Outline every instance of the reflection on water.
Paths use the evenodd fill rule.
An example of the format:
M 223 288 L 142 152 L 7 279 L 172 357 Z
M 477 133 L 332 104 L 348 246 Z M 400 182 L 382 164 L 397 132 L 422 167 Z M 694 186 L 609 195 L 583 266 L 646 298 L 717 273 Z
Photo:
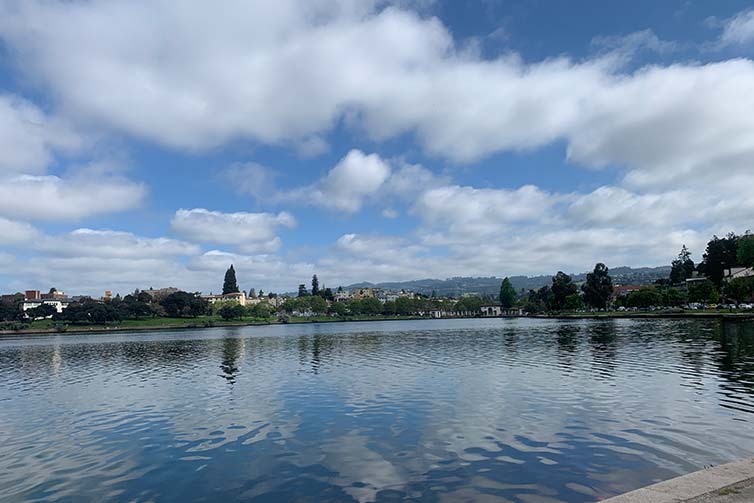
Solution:
M 669 477 L 752 454 L 754 441 L 754 326 L 750 323 L 652 320 L 561 321 L 524 319 L 426 321 L 231 328 L 167 333 L 37 337 L 0 339 L 0 501 L 502 501 L 594 501 Z

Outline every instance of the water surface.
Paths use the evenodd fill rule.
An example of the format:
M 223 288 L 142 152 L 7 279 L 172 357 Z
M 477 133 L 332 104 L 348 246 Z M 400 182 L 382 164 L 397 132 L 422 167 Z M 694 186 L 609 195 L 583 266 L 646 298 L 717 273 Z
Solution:
M 754 328 L 753 324 L 690 320 L 489 320 L 440 320 L 227 328 L 191 331 L 19 337 L 0 339 L 0 501 L 313 501 L 377 501 L 590 502 L 680 474 L 754 454 Z

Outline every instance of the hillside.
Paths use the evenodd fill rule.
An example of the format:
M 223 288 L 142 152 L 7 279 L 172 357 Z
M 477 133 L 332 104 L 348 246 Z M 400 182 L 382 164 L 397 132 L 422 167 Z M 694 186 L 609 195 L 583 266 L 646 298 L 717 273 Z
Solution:
M 434 292 L 439 296 L 457 297 L 466 294 L 473 294 L 483 296 L 494 296 L 498 294 L 502 278 L 494 277 L 455 277 L 443 280 L 437 279 L 425 279 L 397 282 L 370 283 L 364 282 L 353 284 L 343 288 L 350 289 L 370 287 L 396 291 L 403 289 L 429 295 Z M 610 274 L 613 279 L 614 284 L 647 284 L 659 279 L 668 277 L 670 270 L 670 266 L 633 268 L 624 266 L 611 269 Z M 516 290 L 536 289 L 551 283 L 551 275 L 531 276 L 513 276 L 509 278 Z M 585 281 L 587 273 L 572 274 L 573 281 L 577 283 Z

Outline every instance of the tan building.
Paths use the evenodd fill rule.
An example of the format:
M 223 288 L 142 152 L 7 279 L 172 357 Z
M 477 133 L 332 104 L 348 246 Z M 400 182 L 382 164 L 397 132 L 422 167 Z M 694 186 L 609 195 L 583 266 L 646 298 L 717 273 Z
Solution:
M 352 298 L 355 300 L 360 300 L 370 298 L 376 298 L 376 294 L 374 289 L 370 288 L 360 288 L 352 292 Z
M 26 290 L 24 294 L 24 298 L 27 300 L 41 300 L 41 294 L 39 290 Z
M 222 295 L 206 295 L 201 297 L 206 300 L 211 304 L 214 304 L 219 302 L 223 302 L 232 301 L 236 302 L 243 306 L 247 306 L 247 300 L 246 296 L 244 292 L 238 292 Z M 255 298 L 257 304 L 259 300 Z

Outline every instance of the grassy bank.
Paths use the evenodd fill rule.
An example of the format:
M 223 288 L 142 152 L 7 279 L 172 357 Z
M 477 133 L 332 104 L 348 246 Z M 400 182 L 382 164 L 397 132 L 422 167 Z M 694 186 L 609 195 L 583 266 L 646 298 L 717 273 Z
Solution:
M 284 324 L 275 317 L 265 319 L 245 317 L 240 319 L 226 320 L 218 316 L 201 316 L 193 318 L 148 318 L 132 320 L 123 320 L 116 323 L 101 325 L 87 325 L 65 324 L 51 320 L 37 320 L 24 325 L 21 330 L 0 330 L 0 335 L 25 334 L 74 333 L 105 332 L 153 330 L 168 329 L 180 329 L 203 328 L 234 326 L 243 326 Z M 291 324 L 376 321 L 422 319 L 414 316 L 379 316 L 355 316 L 339 317 L 331 316 L 289 317 L 285 323 Z

